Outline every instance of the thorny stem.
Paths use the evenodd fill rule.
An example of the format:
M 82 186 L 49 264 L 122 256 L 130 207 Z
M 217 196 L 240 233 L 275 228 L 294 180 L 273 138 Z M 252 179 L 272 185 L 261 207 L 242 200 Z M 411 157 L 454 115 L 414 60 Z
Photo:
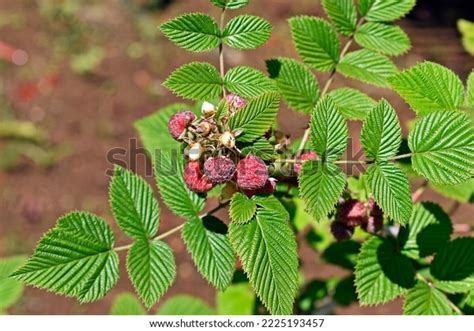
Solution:
M 161 234 L 150 240 L 153 240 L 151 241 L 158 240 L 162 240 L 175 233 L 178 232 L 184 227 L 185 223 L 184 223 L 173 228 L 168 231 Z M 230 202 L 230 200 L 229 200 L 222 202 L 217 206 L 211 210 L 199 216 L 201 219 L 205 217 L 213 214 L 223 208 L 227 206 Z M 122 251 L 130 249 L 133 245 L 134 244 L 127 244 L 129 245 L 120 246 L 115 248 L 114 250 L 118 252 L 118 251 Z
M 304 133 L 303 137 L 297 152 L 296 154 L 296 158 L 299 158 L 303 152 L 307 142 L 309 140 L 310 134 L 310 128 L 307 128 Z M 321 98 L 325 96 L 327 93 L 334 79 L 334 78 L 336 71 L 335 68 L 331 73 L 321 93 Z M 355 31 L 354 33 L 346 43 L 340 54 L 340 59 L 341 59 L 345 56 L 348 51 L 354 40 Z M 357 24 L 356 29 L 356 30 L 363 24 L 364 20 L 364 18 L 360 18 L 360 19 Z
M 225 75 L 224 53 L 224 49 L 222 39 L 219 45 L 219 61 L 221 78 L 223 79 Z M 220 20 L 220 31 L 223 31 L 225 22 L 225 12 L 226 12 L 225 8 L 224 8 L 221 13 Z M 225 99 L 226 95 L 226 91 L 224 85 L 223 84 L 222 90 L 223 96 Z

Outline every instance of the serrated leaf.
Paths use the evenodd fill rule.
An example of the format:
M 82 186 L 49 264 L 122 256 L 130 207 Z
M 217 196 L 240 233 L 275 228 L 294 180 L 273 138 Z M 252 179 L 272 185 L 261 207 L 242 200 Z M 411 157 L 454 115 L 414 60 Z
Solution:
M 243 194 L 237 191 L 232 197 L 230 205 L 230 211 L 229 211 L 232 222 L 243 224 L 248 222 L 252 219 L 255 214 L 257 207 L 254 201 Z
M 217 313 L 220 315 L 253 315 L 254 309 L 256 299 L 254 294 L 251 288 L 248 283 L 240 283 L 228 287 L 224 292 L 218 292 L 216 298 Z
M 467 85 L 467 94 L 466 96 L 467 100 L 467 104 L 471 109 L 471 111 L 474 111 L 474 71 L 472 72 L 471 72 L 468 78 Z
M 337 65 L 337 71 L 347 77 L 355 79 L 370 84 L 381 87 L 388 87 L 387 78 L 397 73 L 397 68 L 390 59 L 385 56 L 372 51 L 364 49 L 348 53 Z
M 118 279 L 118 269 L 119 259 L 117 253 L 112 250 L 114 239 L 112 231 L 105 221 L 99 217 L 85 212 L 73 212 L 59 219 L 57 225 L 43 236 L 33 255 L 24 266 L 12 274 L 12 278 L 26 282 L 30 285 L 70 297 L 76 297 L 82 302 L 90 302 L 102 298 L 116 283 Z
M 364 123 L 361 134 L 361 141 L 365 154 L 369 160 L 387 160 L 397 154 L 401 144 L 402 134 L 400 124 L 396 113 L 392 106 L 387 101 L 383 99 L 368 115 Z
M 273 160 L 276 158 L 274 147 L 268 140 L 262 137 L 258 139 L 249 146 L 245 147 L 241 149 L 241 154 L 245 156 L 252 154 L 257 156 L 266 161 Z
M 351 120 L 361 120 L 365 119 L 368 113 L 374 108 L 377 103 L 371 98 L 365 94 L 355 89 L 349 88 L 340 88 L 330 92 L 328 95 L 334 102 L 338 110 L 346 119 Z
M 453 199 L 459 202 L 464 203 L 468 203 L 474 200 L 474 179 L 455 185 L 448 185 L 434 184 L 430 186 L 433 190 L 442 195 L 448 198 Z
M 448 215 L 443 211 L 439 205 L 428 202 L 423 202 L 415 205 L 411 216 L 406 228 L 402 228 L 400 237 L 406 237 L 402 250 L 405 255 L 415 259 L 428 256 L 440 250 L 448 242 L 453 231 L 451 221 Z
M 430 267 L 430 272 L 434 279 L 434 283 L 437 288 L 452 293 L 465 293 L 474 290 L 474 238 L 470 237 L 461 237 L 452 241 L 443 247 L 435 256 Z
M 387 214 L 396 221 L 402 224 L 406 224 L 410 218 L 412 210 L 412 205 L 409 182 L 406 176 L 396 165 L 389 163 L 383 163 L 381 164 L 374 164 L 370 165 L 367 171 L 367 178 L 372 192 L 377 203 L 382 209 Z
M 240 96 L 247 98 L 251 98 L 256 97 L 264 93 L 276 91 L 275 83 L 260 71 L 251 67 L 239 66 L 231 69 L 227 72 L 224 78 L 224 86 L 230 91 Z
M 297 248 L 294 235 L 288 223 L 288 218 L 284 218 L 267 209 L 259 209 L 253 220 L 246 224 L 231 223 L 229 231 L 230 240 L 242 263 L 244 270 L 247 274 L 252 286 L 267 309 L 274 315 L 291 315 L 298 286 L 298 269 Z
M 289 21 L 292 33 L 292 38 L 299 55 L 306 64 L 319 71 L 328 72 L 334 69 L 339 60 L 340 50 L 340 41 L 336 33 L 330 24 L 323 19 L 307 16 L 292 17 Z
M 229 121 L 229 127 L 232 129 L 242 129 L 243 133 L 237 137 L 237 140 L 244 142 L 251 142 L 264 135 L 274 122 L 279 108 L 280 99 L 278 93 L 266 93 L 249 101 L 246 106 L 238 111 Z
M 231 47 L 239 49 L 254 49 L 259 47 L 266 43 L 271 36 L 272 28 L 271 24 L 266 20 L 258 16 L 246 15 L 242 15 L 235 17 L 228 22 L 223 33 L 223 42 Z
M 324 99 L 320 100 L 313 112 L 310 123 L 311 135 L 311 143 L 314 149 L 323 161 L 333 161 L 340 158 L 347 148 L 348 138 L 348 133 L 347 124 L 344 118 L 339 112 L 335 103 L 330 97 L 325 97 Z
M 357 23 L 357 14 L 356 9 L 354 5 L 353 0 L 323 0 L 323 6 L 325 10 L 335 27 L 337 31 L 346 36 L 351 36 L 356 29 Z
M 405 292 L 405 290 L 411 288 L 414 284 L 415 271 L 409 259 L 398 252 L 389 239 L 373 237 L 364 243 L 358 256 L 355 271 L 355 281 L 359 302 L 363 305 L 371 305 L 382 304 L 394 299 Z
M 222 9 L 238 9 L 248 5 L 249 1 L 250 0 L 211 0 L 212 3 L 216 6 Z
M 397 56 L 406 53 L 411 47 L 411 43 L 407 34 L 398 26 L 390 24 L 368 22 L 360 27 L 355 34 L 355 41 L 361 46 L 370 50 L 392 56 Z
M 223 83 L 219 73 L 215 67 L 208 63 L 202 62 L 194 62 L 182 66 L 172 73 L 163 84 L 167 88 L 175 94 L 181 97 L 193 100 L 211 100 L 219 97 L 222 91 L 222 87 Z
M 134 238 L 145 239 L 153 237 L 157 232 L 159 225 L 160 208 L 156 200 L 155 200 L 152 188 L 141 178 L 129 171 L 119 167 L 116 167 L 109 191 L 111 207 L 115 218 L 121 229 L 130 236 Z
M 412 10 L 416 3 L 416 0 L 359 0 L 359 7 L 361 14 L 367 21 L 386 22 L 393 21 L 403 17 Z
M 213 18 L 208 15 L 199 13 L 192 13 L 177 17 L 161 25 L 160 29 L 170 40 L 178 46 L 190 51 L 199 52 L 211 50 L 219 46 L 220 42 L 220 33 L 218 25 Z
M 215 312 L 207 303 L 200 299 L 191 296 L 185 295 L 177 295 L 167 300 L 158 310 L 157 315 L 167 315 L 171 316 L 176 315 L 183 316 L 187 315 L 191 316 L 204 315 L 215 315 Z
M 440 111 L 431 113 L 416 123 L 415 127 L 410 133 L 408 139 L 408 144 L 410 149 L 413 153 L 412 160 L 412 168 L 419 174 L 436 184 L 449 184 L 454 185 L 465 181 L 474 176 L 474 129 L 471 121 L 466 114 L 460 112 L 448 111 Z
M 7 309 L 13 305 L 19 300 L 23 293 L 24 285 L 20 282 L 14 279 L 7 277 L 27 261 L 27 258 L 24 256 L 13 256 L 6 258 L 1 258 L 0 261 L 0 311 Z
M 223 290 L 230 284 L 235 268 L 235 257 L 228 238 L 226 234 L 227 228 L 223 222 L 216 218 L 208 216 L 203 219 L 197 218 L 190 219 L 185 225 L 182 232 L 182 236 L 187 248 L 191 255 L 199 271 L 203 277 L 219 290 Z
M 299 178 L 300 197 L 306 202 L 306 209 L 317 221 L 327 217 L 327 214 L 333 210 L 344 189 L 346 181 L 346 177 L 343 171 L 336 165 L 329 163 L 322 163 L 318 161 L 306 161 L 303 166 Z
M 110 314 L 113 315 L 145 315 L 146 313 L 141 304 L 136 297 L 136 296 L 129 292 L 125 292 L 116 296 L 112 304 Z
M 453 315 L 453 311 L 451 307 L 452 304 L 443 292 L 419 280 L 414 287 L 408 291 L 404 303 L 404 315 Z
M 269 213 L 275 214 L 275 218 L 289 219 L 290 215 L 286 209 L 282 204 L 276 197 L 271 195 L 263 196 L 256 195 L 251 198 L 256 203 L 259 208 L 259 210 L 264 209 Z
M 291 59 L 282 58 L 267 60 L 266 62 L 268 71 L 271 78 L 275 80 L 277 86 L 279 91 L 288 105 L 294 110 L 305 113 L 311 113 L 313 110 L 319 99 L 319 85 L 316 78 L 307 67 Z
M 389 81 L 392 87 L 412 108 L 417 114 L 423 116 L 435 111 L 446 110 L 457 110 L 464 105 L 464 88 L 462 82 L 454 72 L 447 68 L 438 64 L 430 62 L 424 62 L 402 72 L 390 78 Z
M 133 285 L 137 293 L 144 304 L 147 308 L 151 308 L 167 290 L 173 282 L 176 276 L 176 266 L 172 250 L 163 242 L 156 240 L 137 240 L 130 249 L 127 258 L 127 270 Z

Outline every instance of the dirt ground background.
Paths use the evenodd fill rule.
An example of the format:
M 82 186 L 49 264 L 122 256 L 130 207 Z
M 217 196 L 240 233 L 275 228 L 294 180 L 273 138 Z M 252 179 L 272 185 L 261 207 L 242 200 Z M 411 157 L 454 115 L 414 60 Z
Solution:
M 175 47 L 161 35 L 156 27 L 167 19 L 186 12 L 203 11 L 217 17 L 218 9 L 212 7 L 207 0 L 175 0 L 163 10 L 146 11 L 140 6 L 144 1 L 111 0 L 83 1 L 74 14 L 85 30 L 85 42 L 58 50 L 58 44 L 70 42 L 78 33 L 64 29 L 60 19 L 41 12 L 42 0 L 0 0 L 0 40 L 26 51 L 29 57 L 28 63 L 22 67 L 0 62 L 0 98 L 11 108 L 18 119 L 33 121 L 48 132 L 53 145 L 65 146 L 68 152 L 66 156 L 49 168 L 43 168 L 25 159 L 11 171 L 0 171 L 0 257 L 31 253 L 43 233 L 54 225 L 58 217 L 73 209 L 88 210 L 102 216 L 112 224 L 107 195 L 109 178 L 104 172 L 112 167 L 106 158 L 107 152 L 116 147 L 130 149 L 130 139 L 138 137 L 132 126 L 134 121 L 170 103 L 178 100 L 159 85 L 175 67 L 191 61 L 207 61 L 217 64 L 216 52 L 196 54 L 188 53 Z M 401 23 L 412 39 L 413 48 L 410 54 L 394 59 L 400 68 L 409 67 L 425 59 L 443 64 L 456 72 L 464 81 L 474 66 L 474 59 L 464 52 L 452 17 L 436 16 L 421 5 L 412 16 Z M 289 37 L 288 18 L 297 15 L 324 15 L 317 0 L 253 0 L 245 12 L 266 17 L 275 26 L 271 41 L 258 50 L 242 52 L 226 49 L 227 67 L 242 64 L 252 65 L 264 70 L 264 60 L 276 56 L 296 56 Z M 122 263 L 121 278 L 117 286 L 100 302 L 82 305 L 73 300 L 28 287 L 24 296 L 10 312 L 14 314 L 107 314 L 113 297 L 120 292 L 132 289 Z M 164 299 L 179 293 L 187 293 L 204 299 L 212 303 L 215 292 L 196 272 L 179 236 L 171 236 L 168 241 L 176 253 L 178 267 L 177 280 Z M 384 97 L 394 105 L 403 123 L 414 116 L 407 106 L 395 93 L 365 85 L 338 76 L 333 86 L 353 86 L 361 89 L 376 99 Z M 82 47 L 93 45 L 101 48 L 105 55 L 100 64 L 89 74 L 80 74 L 70 68 L 70 58 Z M 302 244 L 301 252 L 303 266 L 306 276 L 322 278 L 340 274 L 340 269 L 324 264 L 312 250 Z M 375 308 L 354 306 L 336 309 L 340 314 L 401 314 L 401 299 Z M 280 128 L 296 137 L 301 135 L 308 118 L 285 109 L 280 114 Z M 461 231 L 471 231 L 474 209 L 472 205 L 464 205 L 456 209 L 452 217 Z M 182 222 L 162 206 L 162 231 L 171 228 Z M 436 200 L 449 210 L 453 204 L 430 191 L 422 198 Z M 143 175 L 147 164 L 145 159 L 141 157 L 134 170 Z M 127 239 L 122 235 L 117 235 L 117 245 L 127 243 Z M 320 85 L 324 84 L 326 75 L 319 75 Z M 359 129 L 358 124 L 351 124 L 353 133 Z

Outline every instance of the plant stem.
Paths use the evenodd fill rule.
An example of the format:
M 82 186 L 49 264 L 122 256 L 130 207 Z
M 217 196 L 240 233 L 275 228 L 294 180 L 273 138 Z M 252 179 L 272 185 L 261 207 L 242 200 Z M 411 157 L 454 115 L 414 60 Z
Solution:
M 396 156 L 390 159 L 391 161 L 403 159 L 412 157 L 413 154 L 411 153 L 406 153 L 408 154 L 404 154 Z
M 449 305 L 456 313 L 460 315 L 464 315 L 464 313 L 448 298 Z M 426 283 L 428 286 L 433 287 L 433 284 L 424 277 L 419 273 L 417 272 L 415 276 L 419 280 Z
M 221 78 L 223 79 L 225 75 L 224 51 L 224 46 L 222 40 L 221 41 L 219 47 L 219 61 Z M 225 21 L 225 15 L 226 9 L 224 8 L 221 13 L 220 20 L 220 28 L 221 34 L 224 29 Z M 224 99 L 226 96 L 226 92 L 224 84 L 222 87 L 222 92 Z
M 307 142 L 309 140 L 310 134 L 310 128 L 307 128 L 304 133 L 303 137 L 297 152 L 296 154 L 296 158 L 299 158 L 303 152 Z M 331 73 L 321 93 L 321 98 L 322 98 L 327 94 L 330 87 L 334 79 L 334 77 L 336 72 L 335 68 Z M 354 40 L 354 36 L 355 32 L 354 33 L 349 39 L 342 50 L 340 55 L 340 59 L 341 59 L 345 56 L 348 51 Z M 356 29 L 357 30 L 363 23 L 364 22 L 364 18 L 360 18 L 357 24 Z
M 173 228 L 168 231 L 153 238 L 152 241 L 157 240 L 162 240 L 175 233 L 178 232 L 184 227 L 185 223 L 183 223 Z M 199 215 L 201 219 L 205 217 L 213 214 L 223 208 L 227 206 L 230 202 L 230 200 L 225 200 L 227 201 L 222 202 L 217 206 L 209 211 L 203 214 Z M 128 245 L 120 246 L 113 249 L 116 251 L 122 251 L 130 249 L 133 245 L 133 243 Z

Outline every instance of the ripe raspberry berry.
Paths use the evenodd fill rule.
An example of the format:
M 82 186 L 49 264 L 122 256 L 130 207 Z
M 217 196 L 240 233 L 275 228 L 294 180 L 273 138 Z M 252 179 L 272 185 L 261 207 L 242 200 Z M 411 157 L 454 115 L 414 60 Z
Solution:
M 208 158 L 204 164 L 204 171 L 205 175 L 209 178 L 211 182 L 215 184 L 219 184 L 227 182 L 232 179 L 236 169 L 234 162 L 230 159 L 223 156 L 215 157 Z
M 168 125 L 168 129 L 172 137 L 176 140 L 180 140 L 181 136 L 185 132 L 187 128 L 196 118 L 195 114 L 189 111 L 179 112 L 173 115 L 170 119 Z
M 313 160 L 317 160 L 317 156 L 315 152 L 313 151 L 308 151 L 310 152 L 306 152 L 301 155 L 300 158 L 301 163 L 295 163 L 294 166 L 294 170 L 297 174 L 301 171 L 304 161 Z
M 369 233 L 374 234 L 375 234 L 381 230 L 383 226 L 383 212 L 380 208 L 376 203 L 372 197 L 370 197 L 368 202 L 369 216 L 367 220 L 362 224 L 362 229 Z
M 341 203 L 338 208 L 336 215 L 336 221 L 343 223 L 351 227 L 355 227 L 361 225 L 367 221 L 367 215 L 368 217 L 367 209 L 364 203 L 360 201 L 352 199 L 348 199 Z
M 244 190 L 257 190 L 264 187 L 269 177 L 267 167 L 263 160 L 258 157 L 254 155 L 248 155 L 247 157 L 239 161 L 237 167 L 235 176 L 238 187 Z
M 336 239 L 337 241 L 341 241 L 350 239 L 352 236 L 354 232 L 354 228 L 347 225 L 341 222 L 335 221 L 331 223 L 331 232 Z
M 273 178 L 269 178 L 263 187 L 259 189 L 255 190 L 244 190 L 244 193 L 250 198 L 255 195 L 266 195 L 273 194 L 276 190 L 276 184 L 277 180 Z
M 213 188 L 213 184 L 208 177 L 202 174 L 199 163 L 200 162 L 192 161 L 187 164 L 187 165 L 184 171 L 184 180 L 188 188 L 192 191 L 198 193 L 205 193 L 209 191 Z
M 231 108 L 233 108 L 235 111 L 245 107 L 246 103 L 247 103 L 246 100 L 239 96 L 234 94 L 231 94 L 227 95 L 226 99 Z

